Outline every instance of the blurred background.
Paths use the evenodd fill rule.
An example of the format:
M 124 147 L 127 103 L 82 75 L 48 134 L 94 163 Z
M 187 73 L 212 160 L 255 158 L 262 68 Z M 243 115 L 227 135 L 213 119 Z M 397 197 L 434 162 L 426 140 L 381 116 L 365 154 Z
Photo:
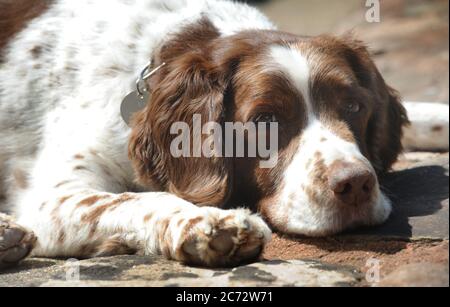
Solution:
M 400 91 L 405 100 L 412 101 L 432 101 L 449 102 L 449 0 L 381 0 L 381 19 L 379 23 L 369 23 L 366 19 L 366 0 L 250 0 L 245 2 L 258 7 L 271 18 L 280 29 L 298 34 L 315 35 L 326 33 L 340 34 L 353 30 L 358 38 L 364 40 L 368 45 L 379 67 L 388 83 L 395 88 Z

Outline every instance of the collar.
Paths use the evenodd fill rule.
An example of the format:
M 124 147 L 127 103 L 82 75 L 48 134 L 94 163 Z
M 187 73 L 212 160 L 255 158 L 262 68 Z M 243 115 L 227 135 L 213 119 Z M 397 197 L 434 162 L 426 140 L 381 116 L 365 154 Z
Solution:
M 153 69 L 151 69 L 152 64 L 150 61 L 146 66 L 141 72 L 136 82 L 136 91 L 138 95 L 143 96 L 145 92 L 149 92 L 150 90 L 147 82 L 146 81 L 158 71 L 167 64 L 164 62 L 160 65 L 157 67 Z

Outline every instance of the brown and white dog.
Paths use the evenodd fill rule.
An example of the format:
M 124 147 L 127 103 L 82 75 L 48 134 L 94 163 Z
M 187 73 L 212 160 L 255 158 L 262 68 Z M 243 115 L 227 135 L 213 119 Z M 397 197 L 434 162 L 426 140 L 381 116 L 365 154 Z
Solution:
M 159 254 L 191 264 L 211 266 L 233 265 L 256 259 L 271 236 L 270 228 L 285 233 L 319 236 L 331 235 L 353 227 L 383 223 L 390 216 L 391 204 L 381 191 L 377 176 L 389 170 L 402 149 L 402 128 L 409 121 L 396 92 L 386 85 L 363 43 L 350 37 L 303 37 L 277 31 L 268 19 L 256 10 L 245 5 L 223 0 L 163 0 L 52 1 L 21 0 L 0 2 L 0 194 L 3 198 L 1 210 L 16 215 L 19 226 L 4 216 L 0 225 L 0 266 L 17 262 L 31 252 L 37 256 L 88 257 L 129 253 Z M 171 153 L 171 125 L 176 122 L 191 123 L 195 114 L 207 122 L 278 123 L 278 162 L 273 169 L 259 168 L 260 158 L 175 158 Z M 121 119 L 120 107 L 123 97 L 135 88 L 135 80 L 150 58 L 155 67 L 165 63 L 148 81 L 151 97 L 144 108 L 135 115 L 131 129 Z M 438 132 L 448 134 L 448 126 Z

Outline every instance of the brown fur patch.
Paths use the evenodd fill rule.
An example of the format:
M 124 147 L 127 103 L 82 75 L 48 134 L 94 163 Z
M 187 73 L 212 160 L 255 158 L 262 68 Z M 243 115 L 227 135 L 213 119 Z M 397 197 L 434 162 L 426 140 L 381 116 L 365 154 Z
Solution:
M 316 204 L 325 204 L 329 198 L 328 177 L 328 169 L 325 164 L 322 154 L 320 152 L 316 152 L 314 156 L 314 164 L 309 174 L 309 178 L 311 178 L 311 184 L 305 188 L 305 192 L 310 200 Z
M 136 249 L 132 248 L 126 244 L 123 240 L 113 238 L 106 241 L 96 248 L 96 252 L 95 250 L 94 255 L 96 257 L 109 257 L 119 255 L 132 255 L 136 253 Z
M 183 229 L 182 233 L 182 237 L 186 238 L 188 235 L 188 234 L 193 227 L 202 221 L 203 221 L 203 217 L 196 217 L 198 218 L 191 219 L 187 222 Z M 183 241 L 185 240 L 180 240 Z
M 170 220 L 171 219 L 164 219 L 158 222 L 158 241 L 160 244 L 160 248 L 162 255 L 163 255 L 169 258 L 172 257 L 172 251 L 171 253 L 172 247 L 172 240 L 171 235 L 169 230 Z
M 66 234 L 65 234 L 64 230 L 61 229 L 59 232 L 58 241 L 59 244 L 63 244 L 64 243 L 66 238 Z
M 70 180 L 65 180 L 67 181 L 63 181 L 59 183 L 56 185 L 55 184 L 55 188 L 59 188 L 67 184 L 73 182 Z
M 43 14 L 49 7 L 53 1 L 49 0 L 2 0 L 0 3 L 0 51 L 5 47 L 12 37 L 24 29 L 27 24 L 33 19 Z
M 83 207 L 95 205 L 97 203 L 102 200 L 107 199 L 111 197 L 110 195 L 94 195 L 80 201 L 77 206 L 79 207 Z
M 99 153 L 95 150 L 92 149 L 89 151 L 91 155 L 92 154 L 94 156 L 98 157 L 99 155 Z
M 220 220 L 219 228 L 223 227 L 223 226 L 232 222 L 236 219 L 235 218 L 233 215 L 230 215 Z
M 89 171 L 87 167 L 79 165 L 79 166 L 74 167 L 74 171 Z
M 190 234 L 189 233 L 194 226 L 202 221 L 203 221 L 203 217 L 198 217 L 196 218 L 190 219 L 183 228 L 182 232 L 181 233 L 180 242 L 186 242 Z M 183 245 L 182 245 L 177 248 L 176 248 L 174 257 L 177 259 L 182 260 L 189 263 L 192 262 L 192 257 L 183 250 Z
M 97 230 L 98 223 L 101 216 L 107 211 L 112 211 L 124 203 L 131 200 L 137 198 L 132 194 L 125 193 L 120 196 L 116 199 L 108 203 L 99 206 L 92 209 L 81 217 L 82 221 L 88 223 L 91 227 L 91 236 L 94 235 Z
M 351 143 L 357 144 L 354 133 L 345 122 L 341 121 L 326 121 L 326 125 L 328 129 L 338 136 L 343 140 L 348 142 Z
M 63 204 L 68 200 L 73 197 L 73 195 L 69 195 L 69 196 L 62 197 L 58 199 L 58 207 Z
M 85 258 L 94 256 L 96 252 L 97 248 L 95 245 L 96 244 L 90 243 L 92 244 L 85 244 L 81 245 L 78 251 L 76 256 L 77 256 L 80 258 Z
M 96 207 L 91 210 L 82 217 L 82 221 L 93 225 L 97 223 L 105 211 L 113 209 L 116 205 L 105 204 Z
M 41 46 L 34 46 L 30 51 L 30 52 L 32 56 L 32 57 L 36 59 L 40 57 L 43 51 L 43 47 Z
M 118 205 L 125 203 L 129 201 L 137 199 L 138 196 L 130 193 L 124 193 L 119 196 L 114 200 L 104 205 L 109 206 L 110 206 L 115 209 L 117 206 Z M 113 210 L 112 208 L 111 210 Z
M 146 223 L 150 221 L 154 216 L 154 215 L 153 213 L 149 213 L 151 214 L 146 214 L 148 215 L 144 216 L 144 223 Z

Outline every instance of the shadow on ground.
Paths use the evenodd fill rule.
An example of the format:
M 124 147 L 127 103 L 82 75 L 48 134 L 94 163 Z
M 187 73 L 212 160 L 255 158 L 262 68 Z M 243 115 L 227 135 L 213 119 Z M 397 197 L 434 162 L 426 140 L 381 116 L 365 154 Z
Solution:
M 367 234 L 373 234 L 397 237 L 411 238 L 415 237 L 448 238 L 448 216 L 449 182 L 448 169 L 441 166 L 424 166 L 416 168 L 404 170 L 390 174 L 384 179 L 384 185 L 386 193 L 393 202 L 393 213 L 388 222 L 384 225 L 365 232 Z

